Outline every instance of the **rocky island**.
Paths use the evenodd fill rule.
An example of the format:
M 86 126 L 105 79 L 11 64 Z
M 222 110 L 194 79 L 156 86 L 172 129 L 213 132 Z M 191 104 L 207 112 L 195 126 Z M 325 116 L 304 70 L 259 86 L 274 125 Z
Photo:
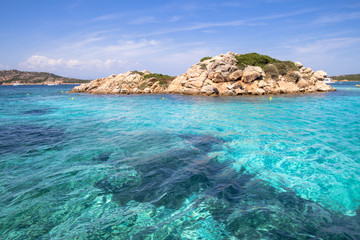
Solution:
M 200 60 L 200 62 L 192 66 L 184 73 L 176 77 L 171 77 L 166 75 L 151 73 L 148 71 L 131 71 L 124 73 L 94 80 L 89 83 L 83 84 L 72 89 L 71 92 L 102 94 L 125 94 L 158 93 L 191 94 L 189 95 L 244 95 L 248 94 L 257 95 L 269 94 L 323 92 L 335 90 L 323 82 L 324 78 L 328 75 L 323 71 L 315 71 L 305 67 L 300 62 L 282 61 L 267 56 L 255 53 L 243 54 L 238 54 L 229 52 L 213 57 L 206 57 Z

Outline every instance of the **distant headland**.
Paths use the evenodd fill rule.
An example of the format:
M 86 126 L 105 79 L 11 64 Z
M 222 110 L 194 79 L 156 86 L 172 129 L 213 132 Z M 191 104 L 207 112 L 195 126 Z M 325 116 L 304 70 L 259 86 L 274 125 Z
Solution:
M 83 80 L 79 79 L 62 77 L 51 73 L 43 72 L 30 72 L 15 70 L 0 70 L 0 85 L 12 85 L 16 84 L 29 85 L 44 85 L 51 84 L 49 85 L 68 84 L 79 84 L 91 82 L 88 80 Z
M 341 75 L 335 76 L 331 76 L 332 79 L 338 81 L 360 81 L 360 74 L 349 74 L 345 75 Z
M 323 82 L 324 78 L 328 75 L 323 71 L 315 71 L 305 67 L 300 62 L 281 61 L 265 55 L 261 55 L 257 53 L 239 54 L 229 52 L 213 57 L 205 57 L 198 63 L 192 66 L 184 73 L 179 76 L 175 77 L 143 71 L 130 71 L 122 74 L 112 75 L 106 78 L 100 78 L 73 88 L 71 92 L 81 93 L 104 94 L 115 94 L 168 93 L 198 95 L 257 95 L 270 94 L 293 93 L 325 92 L 336 90 Z

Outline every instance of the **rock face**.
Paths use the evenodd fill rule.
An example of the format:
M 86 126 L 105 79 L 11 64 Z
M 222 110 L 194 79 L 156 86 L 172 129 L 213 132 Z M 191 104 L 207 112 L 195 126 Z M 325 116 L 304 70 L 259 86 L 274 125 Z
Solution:
M 290 70 L 285 70 L 272 64 L 269 64 L 263 68 L 258 66 L 247 66 L 242 69 L 238 66 L 238 61 L 234 53 L 229 52 L 224 54 L 207 59 L 192 66 L 184 73 L 174 79 L 169 80 L 164 83 L 155 78 L 145 78 L 150 73 L 146 71 L 139 72 L 135 71 L 117 75 L 112 75 L 106 78 L 97 79 L 87 84 L 83 84 L 73 89 L 72 92 L 83 92 L 104 94 L 159 93 L 189 94 L 194 95 L 198 94 L 207 95 L 240 95 L 251 94 L 256 95 L 271 94 L 325 91 L 335 90 L 323 82 L 324 78 L 328 75 L 323 71 L 315 71 L 305 67 L 300 62 L 292 63 L 294 67 Z
M 262 68 L 257 66 L 247 66 L 244 70 L 237 68 L 237 60 L 234 53 L 229 53 L 211 58 L 190 67 L 187 72 L 175 78 L 169 86 L 167 92 L 171 93 L 188 94 L 223 95 L 234 95 L 253 94 L 257 95 L 287 93 L 325 91 L 332 91 L 331 86 L 324 84 L 323 79 L 328 75 L 323 71 L 319 71 L 315 72 L 309 68 L 304 68 L 301 63 L 294 63 L 300 71 L 294 71 L 286 72 L 286 74 L 280 75 L 275 78 L 269 74 L 266 74 Z
M 129 71 L 125 73 L 116 75 L 114 74 L 106 78 L 101 78 L 94 80 L 87 84 L 82 84 L 73 88 L 70 92 L 78 92 L 98 94 L 130 94 L 153 93 L 160 93 L 165 92 L 169 82 L 173 79 L 162 76 L 161 74 L 162 80 L 151 76 L 159 76 L 159 74 L 153 74 L 145 70 L 140 72 L 136 71 Z

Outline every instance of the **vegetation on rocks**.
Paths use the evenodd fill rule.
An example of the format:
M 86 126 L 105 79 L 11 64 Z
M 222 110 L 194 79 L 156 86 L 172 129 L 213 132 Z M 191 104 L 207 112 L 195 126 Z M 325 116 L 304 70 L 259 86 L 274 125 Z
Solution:
M 238 67 L 242 69 L 243 69 L 247 66 L 258 66 L 262 68 L 267 64 L 275 63 L 277 62 L 281 62 L 278 60 L 270 57 L 270 56 L 258 54 L 259 53 L 248 53 L 246 54 L 236 54 L 235 57 L 238 62 Z
M 279 60 L 266 55 L 262 55 L 257 53 L 249 53 L 245 54 L 236 54 L 235 57 L 239 63 L 237 64 L 240 69 L 244 69 L 247 66 L 258 66 L 262 68 L 267 73 L 274 77 L 278 77 L 278 75 L 285 75 L 290 71 L 298 71 L 299 69 L 295 64 L 294 62 L 288 61 L 281 61 Z
M 144 73 L 136 70 L 131 71 L 132 74 L 138 74 L 142 76 L 143 74 L 144 76 Z
M 268 64 L 264 66 L 264 70 L 267 75 L 271 78 L 277 79 L 279 75 L 279 72 L 277 67 L 273 64 Z
M 145 74 L 144 77 L 144 79 L 153 78 L 155 78 L 159 80 L 173 79 L 174 77 L 167 75 L 160 74 L 156 73 L 148 73 L 150 74 Z
M 174 77 L 167 75 L 160 74 L 156 73 L 150 73 L 145 75 L 144 74 L 144 79 L 149 79 L 154 78 L 155 81 L 158 81 L 159 86 L 163 87 L 167 87 L 175 77 Z
M 204 57 L 199 61 L 202 62 L 206 60 L 213 58 L 208 56 L 206 57 Z
M 288 61 L 281 61 L 274 63 L 274 64 L 278 71 L 280 75 L 285 75 L 290 71 L 299 71 L 299 69 L 295 64 L 294 62 Z

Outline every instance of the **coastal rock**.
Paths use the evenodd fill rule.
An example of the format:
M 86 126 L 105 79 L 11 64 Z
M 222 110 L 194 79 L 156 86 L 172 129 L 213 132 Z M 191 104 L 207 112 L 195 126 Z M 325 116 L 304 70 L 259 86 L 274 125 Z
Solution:
M 303 64 L 299 62 L 295 62 L 295 64 L 300 70 L 303 66 Z
M 146 70 L 140 72 L 136 71 L 129 71 L 125 73 L 121 74 L 113 74 L 106 78 L 99 78 L 90 82 L 86 84 L 82 84 L 73 88 L 70 92 L 83 92 L 97 94 L 133 94 L 150 93 L 154 93 L 165 92 L 168 85 L 173 79 L 170 76 L 158 74 L 153 74 Z
M 83 84 L 74 88 L 71 92 L 84 92 L 100 94 L 116 94 L 167 93 L 197 95 L 199 94 L 208 95 L 239 95 L 250 94 L 255 95 L 306 92 L 325 91 L 335 90 L 321 81 L 328 75 L 323 71 L 315 71 L 305 67 L 299 62 L 294 63 L 287 61 L 282 62 L 277 60 L 272 63 L 264 67 L 247 65 L 237 61 L 244 55 L 229 52 L 210 58 L 204 58 L 203 61 L 191 66 L 186 72 L 177 77 L 173 78 L 159 74 L 154 74 L 145 70 L 141 72 L 133 71 L 94 80 L 87 84 Z
M 214 86 L 213 85 L 210 85 L 202 87 L 201 92 L 202 93 L 208 95 L 217 94 L 219 93 L 218 89 Z
M 302 75 L 301 74 L 299 71 L 293 71 L 289 73 L 288 74 L 286 78 L 286 81 L 291 82 L 298 82 Z
M 309 83 L 304 79 L 300 79 L 297 84 L 300 89 L 304 89 L 309 86 Z
M 327 73 L 321 70 L 317 71 L 313 74 L 313 77 L 317 79 L 317 80 L 321 80 L 321 81 L 325 78 L 327 77 Z
M 263 75 L 264 77 L 264 72 L 261 67 L 255 66 L 248 66 L 244 69 L 242 77 L 243 82 L 247 82 L 248 83 L 258 79 L 262 79 Z
M 236 70 L 230 74 L 229 75 L 229 81 L 236 81 L 241 79 L 243 75 L 243 71 L 241 70 Z
M 331 90 L 331 86 L 324 83 L 325 82 L 319 81 L 317 81 L 315 87 L 316 85 L 317 91 L 319 91 L 326 92 Z

